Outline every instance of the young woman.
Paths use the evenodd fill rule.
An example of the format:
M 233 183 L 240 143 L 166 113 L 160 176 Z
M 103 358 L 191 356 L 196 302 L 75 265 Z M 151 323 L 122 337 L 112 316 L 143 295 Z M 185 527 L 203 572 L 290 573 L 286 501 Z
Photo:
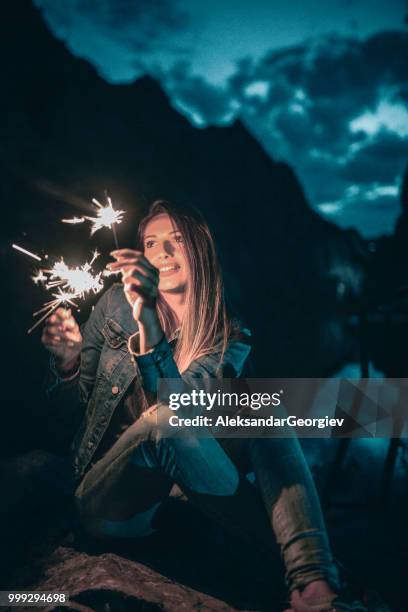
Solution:
M 70 312 L 61 308 L 48 319 L 41 340 L 52 355 L 53 380 L 48 394 L 66 414 L 68 419 L 79 426 L 73 445 L 74 465 L 78 481 L 76 496 L 77 507 L 85 528 L 96 536 L 144 536 L 153 532 L 155 515 L 175 482 L 193 504 L 230 530 L 263 549 L 272 548 L 275 535 L 283 556 L 292 609 L 298 612 L 330 609 L 336 586 L 336 576 L 315 488 L 296 438 L 275 439 L 261 438 L 224 441 L 211 436 L 198 436 L 196 429 L 184 427 L 181 437 L 169 432 L 168 416 L 173 413 L 166 405 L 154 404 L 159 378 L 180 378 L 192 385 L 202 378 L 240 376 L 249 353 L 249 332 L 230 318 L 225 305 L 221 275 L 212 237 L 206 223 L 197 211 L 176 209 L 163 200 L 154 203 L 139 228 L 138 250 L 123 249 L 112 252 L 114 260 L 108 267 L 121 275 L 121 280 L 102 296 L 81 332 Z M 248 471 L 255 473 L 255 486 L 245 477 Z

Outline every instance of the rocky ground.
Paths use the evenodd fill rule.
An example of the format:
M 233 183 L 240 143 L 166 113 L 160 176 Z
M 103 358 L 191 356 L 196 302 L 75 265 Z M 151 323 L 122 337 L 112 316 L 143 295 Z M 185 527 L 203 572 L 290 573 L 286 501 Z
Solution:
M 112 612 L 147 610 L 230 610 L 281 611 L 284 601 L 282 570 L 278 559 L 261 559 L 196 512 L 181 498 L 170 499 L 158 534 L 143 541 L 97 542 L 88 538 L 77 524 L 68 492 L 58 487 L 65 462 L 43 451 L 34 451 L 26 455 L 0 462 L 0 479 L 6 502 L 1 505 L 2 547 L 2 589 L 46 591 L 66 591 L 70 596 L 69 610 Z M 378 484 L 381 480 L 381 471 L 386 445 L 381 449 L 367 446 L 367 441 L 353 441 L 356 447 L 345 460 L 336 486 L 330 493 L 325 510 L 326 518 L 335 553 L 351 578 L 356 592 L 363 593 L 371 600 L 369 612 L 406 611 L 403 575 L 407 568 L 407 539 L 404 521 L 406 506 L 400 457 L 393 483 L 391 500 L 384 506 L 378 496 Z M 316 450 L 315 444 L 305 448 L 322 493 L 321 483 L 326 477 L 318 455 L 330 456 L 327 441 Z M 368 469 L 372 477 L 361 480 L 361 473 Z M 59 610 L 58 604 L 45 610 Z M 392 608 L 384 606 L 386 600 Z

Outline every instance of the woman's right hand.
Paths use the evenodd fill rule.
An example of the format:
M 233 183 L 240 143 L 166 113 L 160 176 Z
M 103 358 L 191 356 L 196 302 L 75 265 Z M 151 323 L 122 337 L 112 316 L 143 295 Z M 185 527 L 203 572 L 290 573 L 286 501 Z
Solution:
M 75 368 L 79 361 L 79 357 L 82 347 L 82 336 L 78 325 L 71 313 L 71 310 L 60 307 L 46 320 L 41 340 L 43 345 L 50 353 L 54 355 L 57 368 L 61 373 L 69 373 Z

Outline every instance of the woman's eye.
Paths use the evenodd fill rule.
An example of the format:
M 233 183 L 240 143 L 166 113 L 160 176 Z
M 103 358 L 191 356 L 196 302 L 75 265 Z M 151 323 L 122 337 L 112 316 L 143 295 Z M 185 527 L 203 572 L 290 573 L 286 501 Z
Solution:
M 152 248 L 154 245 L 154 241 L 152 240 L 148 240 L 147 242 L 146 240 L 145 247 L 148 248 Z
M 182 243 L 183 241 L 183 239 L 181 235 L 176 235 L 175 237 L 175 241 L 179 243 Z

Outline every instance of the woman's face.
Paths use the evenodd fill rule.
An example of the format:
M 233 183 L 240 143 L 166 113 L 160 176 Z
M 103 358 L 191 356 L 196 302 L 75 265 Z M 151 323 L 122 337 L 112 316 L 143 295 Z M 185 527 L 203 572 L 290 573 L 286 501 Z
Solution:
M 144 254 L 151 264 L 160 270 L 159 290 L 162 292 L 172 292 L 177 293 L 184 292 L 187 287 L 189 276 L 189 268 L 184 248 L 183 237 L 171 218 L 167 214 L 163 213 L 154 217 L 147 225 L 145 229 L 144 242 Z

